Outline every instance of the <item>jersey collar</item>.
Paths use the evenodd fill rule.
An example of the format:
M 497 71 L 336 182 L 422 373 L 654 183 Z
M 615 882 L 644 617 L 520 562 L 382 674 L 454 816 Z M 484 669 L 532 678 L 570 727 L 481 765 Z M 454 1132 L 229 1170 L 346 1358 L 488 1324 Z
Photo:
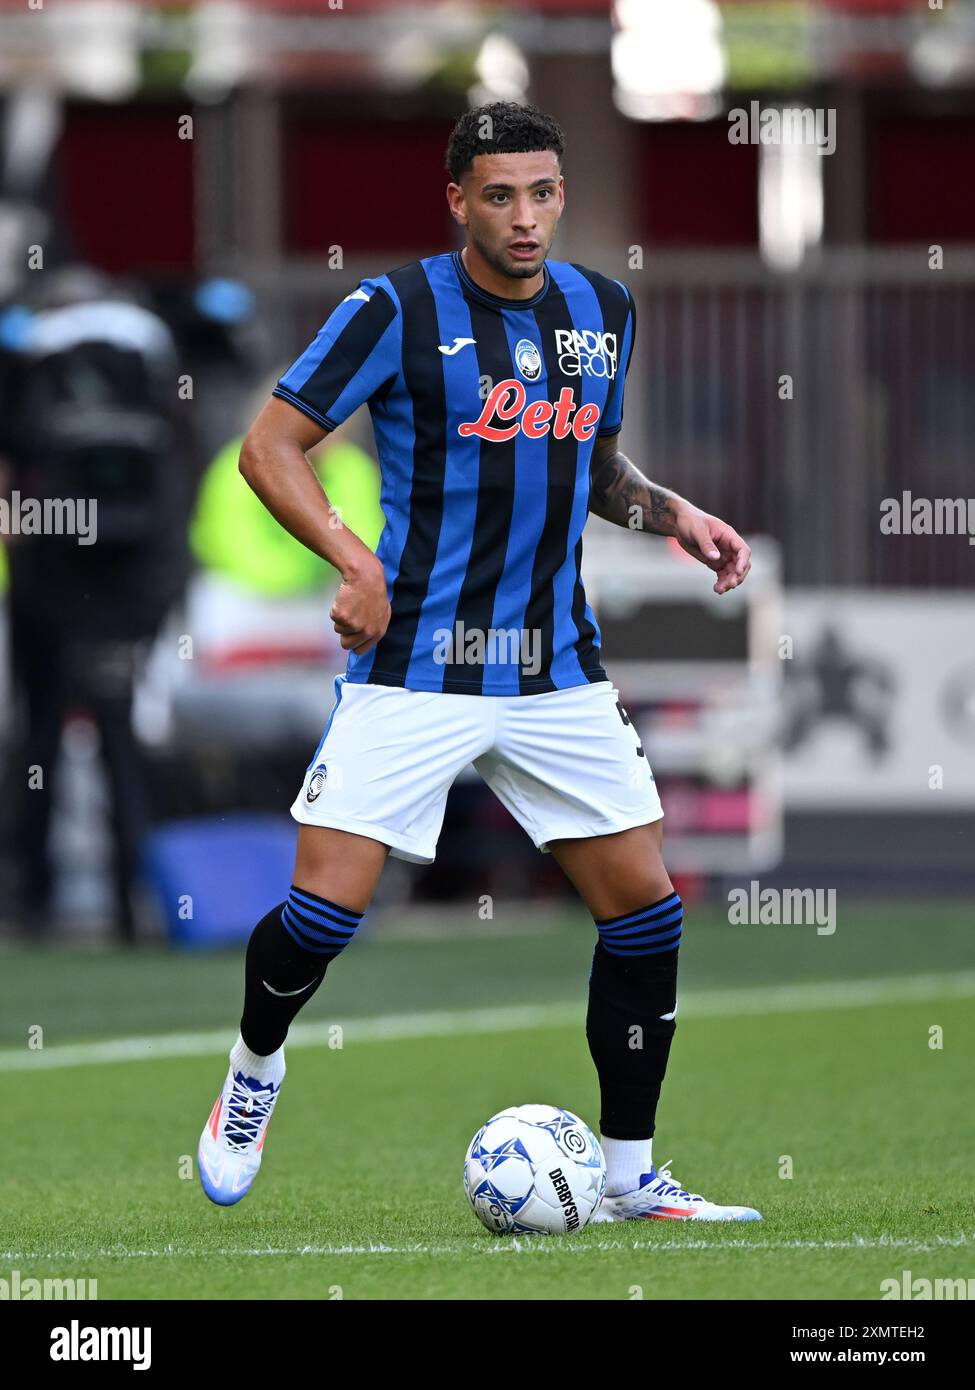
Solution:
M 459 251 L 453 251 L 452 258 L 457 275 L 463 287 L 474 297 L 484 303 L 496 308 L 520 310 L 533 308 L 544 298 L 550 289 L 551 278 L 547 263 L 543 266 L 544 280 L 542 288 L 530 299 L 515 299 L 496 295 L 484 289 L 474 281 L 467 271 L 464 265 Z

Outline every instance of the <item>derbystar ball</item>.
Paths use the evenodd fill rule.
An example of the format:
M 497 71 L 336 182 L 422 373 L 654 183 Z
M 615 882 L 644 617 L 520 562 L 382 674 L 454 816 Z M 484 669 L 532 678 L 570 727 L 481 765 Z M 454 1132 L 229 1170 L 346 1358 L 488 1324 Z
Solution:
M 543 1105 L 523 1105 L 505 1109 L 489 1119 L 476 1133 L 468 1149 L 464 1165 L 464 1186 L 474 1213 L 488 1229 L 497 1234 L 569 1234 L 584 1228 L 604 1196 L 607 1164 L 596 1136 L 578 1116 L 564 1109 Z

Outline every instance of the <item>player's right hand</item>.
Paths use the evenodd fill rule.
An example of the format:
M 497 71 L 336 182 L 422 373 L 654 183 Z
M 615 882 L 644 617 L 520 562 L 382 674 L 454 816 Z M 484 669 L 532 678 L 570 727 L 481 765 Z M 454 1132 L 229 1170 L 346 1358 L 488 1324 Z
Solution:
M 390 620 L 391 612 L 387 593 L 384 569 L 380 561 L 373 556 L 363 567 L 347 574 L 340 585 L 330 610 L 330 617 L 344 649 L 352 650 L 361 655 L 372 649 L 384 635 Z

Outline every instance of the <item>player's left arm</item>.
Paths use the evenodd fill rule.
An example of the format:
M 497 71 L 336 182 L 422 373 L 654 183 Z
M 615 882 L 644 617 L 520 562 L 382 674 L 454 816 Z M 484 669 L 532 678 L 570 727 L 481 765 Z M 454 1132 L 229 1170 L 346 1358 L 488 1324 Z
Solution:
M 750 569 L 750 548 L 730 525 L 698 508 L 675 493 L 650 481 L 618 447 L 620 437 L 616 434 L 596 440 L 590 466 L 591 488 L 589 510 L 616 525 L 674 537 L 687 552 L 716 573 L 715 592 L 721 595 L 743 583 Z

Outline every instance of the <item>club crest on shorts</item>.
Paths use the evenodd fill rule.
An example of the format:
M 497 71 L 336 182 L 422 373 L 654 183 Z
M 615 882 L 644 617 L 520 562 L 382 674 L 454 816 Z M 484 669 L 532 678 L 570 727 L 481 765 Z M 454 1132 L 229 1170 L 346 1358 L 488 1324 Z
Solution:
M 539 348 L 529 339 L 523 338 L 517 342 L 514 355 L 516 366 L 523 377 L 530 381 L 537 380 L 541 373 L 541 356 Z
M 306 793 L 306 799 L 310 804 L 317 799 L 324 787 L 327 775 L 327 769 L 325 763 L 320 763 L 315 768 L 310 779 Z

